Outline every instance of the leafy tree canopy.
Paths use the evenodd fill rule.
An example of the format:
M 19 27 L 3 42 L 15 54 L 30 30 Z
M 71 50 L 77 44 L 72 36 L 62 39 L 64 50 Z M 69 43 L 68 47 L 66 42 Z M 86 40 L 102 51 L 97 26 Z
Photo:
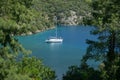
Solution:
M 90 23 L 89 24 L 96 26 L 95 27 L 95 29 L 91 31 L 91 34 L 98 35 L 98 41 L 95 41 L 87 40 L 87 42 L 89 45 L 87 52 L 87 54 L 86 58 L 89 57 L 94 56 L 92 57 L 97 58 L 103 55 L 105 57 L 106 54 L 107 60 L 113 61 L 115 57 L 115 53 L 119 53 L 120 52 L 119 48 L 120 50 L 120 41 L 119 43 L 120 36 L 119 38 L 120 34 L 120 30 L 119 26 L 120 28 L 119 22 L 120 24 L 120 13 L 119 8 L 120 10 L 120 5 L 117 3 L 120 3 L 120 1 L 116 0 L 115 1 L 109 0 L 103 1 L 105 0 L 93 0 L 92 4 L 91 2 L 91 8 L 92 6 L 93 10 L 91 13 L 92 17 L 86 20 Z
M 34 23 L 36 20 L 37 15 L 38 17 L 38 12 L 33 8 L 34 2 L 33 0 L 0 0 L 0 80 L 36 80 L 54 80 L 55 78 L 55 72 L 51 70 L 51 69 L 47 67 L 42 64 L 41 60 L 32 57 L 28 57 L 27 53 L 31 53 L 30 52 L 23 48 L 21 44 L 19 42 L 15 37 L 16 35 L 20 35 L 27 32 L 31 31 L 31 27 L 33 30 L 35 27 Z M 23 57 L 18 60 L 19 59 L 18 55 L 19 53 L 23 53 L 22 55 Z

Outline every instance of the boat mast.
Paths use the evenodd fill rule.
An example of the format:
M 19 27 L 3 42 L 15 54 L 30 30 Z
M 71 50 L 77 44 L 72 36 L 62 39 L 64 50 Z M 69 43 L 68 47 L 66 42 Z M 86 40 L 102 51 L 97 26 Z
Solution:
M 56 37 L 57 39 L 57 18 L 58 17 L 54 16 L 54 23 L 56 24 L 54 24 L 56 27 L 56 32 L 55 30 Z
M 56 27 L 56 38 L 57 36 L 57 25 Z

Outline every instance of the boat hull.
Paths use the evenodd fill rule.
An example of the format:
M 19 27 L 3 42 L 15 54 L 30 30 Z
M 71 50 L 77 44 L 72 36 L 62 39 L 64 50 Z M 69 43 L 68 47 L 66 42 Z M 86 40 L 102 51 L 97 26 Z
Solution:
M 63 39 L 49 39 L 44 42 L 51 43 L 59 43 L 63 42 Z

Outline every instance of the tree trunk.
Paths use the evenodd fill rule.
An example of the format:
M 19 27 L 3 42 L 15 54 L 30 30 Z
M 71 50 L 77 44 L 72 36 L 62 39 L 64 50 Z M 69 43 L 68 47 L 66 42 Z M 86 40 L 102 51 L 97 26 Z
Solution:
M 115 38 L 115 32 L 114 31 L 112 32 L 111 33 L 109 37 L 108 46 L 108 50 L 107 57 L 108 61 L 113 61 L 115 58 L 115 40 L 116 36 Z

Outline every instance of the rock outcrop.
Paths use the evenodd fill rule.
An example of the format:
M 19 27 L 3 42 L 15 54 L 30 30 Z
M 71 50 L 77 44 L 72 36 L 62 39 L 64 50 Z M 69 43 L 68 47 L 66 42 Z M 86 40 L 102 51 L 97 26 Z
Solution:
M 60 24 L 69 25 L 76 25 L 80 24 L 81 21 L 82 23 L 83 18 L 84 17 L 79 15 L 79 17 L 76 13 L 76 12 L 71 10 L 69 14 L 69 16 L 64 15 L 66 14 L 60 13 L 60 17 L 59 22 Z

